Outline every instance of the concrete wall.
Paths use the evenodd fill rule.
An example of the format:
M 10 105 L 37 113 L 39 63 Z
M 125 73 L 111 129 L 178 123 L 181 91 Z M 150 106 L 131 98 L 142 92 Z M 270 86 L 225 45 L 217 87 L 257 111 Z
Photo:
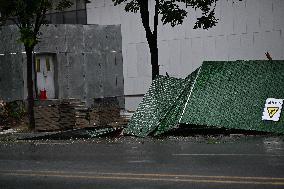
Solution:
M 22 56 L 19 56 L 11 55 L 10 54 L 5 56 L 0 56 L 0 97 L 4 100 L 6 101 L 19 100 L 23 99 L 24 89 L 23 71 Z M 13 75 L 13 77 L 10 76 Z
M 124 107 L 124 103 L 123 94 L 124 90 L 123 79 L 123 65 L 121 49 L 121 31 L 120 26 L 77 25 L 50 25 L 47 27 L 42 28 L 41 42 L 35 47 L 35 53 L 52 53 L 54 57 L 57 76 L 57 89 L 58 98 L 78 98 L 86 101 L 88 105 L 92 104 L 94 98 L 99 98 L 103 97 L 116 96 L 120 97 L 121 106 Z M 5 98 L 10 98 L 10 100 L 25 98 L 27 96 L 26 83 L 23 83 L 26 77 L 26 61 L 23 46 L 17 43 L 16 40 L 18 37 L 15 26 L 9 26 L 0 31 L 0 38 L 4 39 L 2 44 L 0 41 L 0 68 L 1 77 L 0 84 L 0 97 Z
M 216 9 L 216 15 L 220 20 L 216 27 L 205 31 L 201 29 L 193 30 L 193 26 L 199 13 L 189 9 L 189 17 L 185 20 L 183 25 L 172 28 L 168 25 L 163 26 L 160 21 L 158 31 L 159 61 L 161 74 L 168 72 L 170 76 L 179 77 L 184 77 L 200 66 L 203 60 L 208 60 L 265 59 L 265 52 L 268 50 L 274 59 L 284 59 L 284 0 L 244 0 L 241 2 L 229 0 L 219 0 Z M 139 13 L 138 14 L 124 12 L 124 5 L 114 7 L 111 0 L 92 0 L 93 3 L 87 4 L 87 20 L 88 24 L 121 24 L 122 40 L 122 52 L 124 60 L 124 67 L 123 72 L 125 80 L 124 92 L 126 96 L 126 109 L 135 109 L 141 98 L 138 94 L 144 94 L 148 88 L 151 82 L 151 75 L 150 58 L 144 30 Z M 154 1 L 150 0 L 150 14 L 153 15 Z
M 14 40 L 19 38 L 19 34 L 17 33 L 17 29 L 14 25 L 9 27 L 4 27 L 0 29 L 0 86 L 0 98 L 6 101 L 19 100 L 23 99 L 24 93 L 24 80 L 23 69 L 25 65 L 23 63 L 23 59 L 24 55 L 21 53 L 23 48 L 22 46 L 15 42 L 13 43 Z

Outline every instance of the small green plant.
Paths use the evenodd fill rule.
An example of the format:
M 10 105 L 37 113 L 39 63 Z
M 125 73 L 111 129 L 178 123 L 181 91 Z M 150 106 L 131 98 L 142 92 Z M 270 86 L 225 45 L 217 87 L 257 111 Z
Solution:
M 25 104 L 21 101 L 5 102 L 2 100 L 0 100 L 0 125 L 4 126 L 13 124 L 14 123 L 19 121 L 26 115 L 26 111 L 24 105 Z
M 209 137 L 207 140 L 207 144 L 218 144 L 221 142 L 219 140 L 215 138 Z
M 8 114 L 8 116 L 15 119 L 19 119 L 23 117 L 23 114 L 24 116 L 26 112 L 25 109 L 23 102 L 19 101 L 12 101 L 14 102 L 7 103 L 6 107 Z

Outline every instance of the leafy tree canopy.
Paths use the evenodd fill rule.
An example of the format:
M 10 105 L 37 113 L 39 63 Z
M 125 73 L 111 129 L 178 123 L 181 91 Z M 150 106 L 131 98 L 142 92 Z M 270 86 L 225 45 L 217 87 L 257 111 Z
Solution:
M 149 47 L 151 55 L 152 73 L 152 80 L 159 74 L 158 56 L 157 35 L 158 37 L 157 30 L 159 16 L 161 16 L 161 20 L 163 24 L 169 24 L 173 27 L 183 23 L 184 18 L 188 16 L 188 7 L 194 9 L 195 11 L 199 10 L 201 12 L 201 16 L 197 18 L 197 19 L 193 28 L 195 29 L 200 28 L 205 29 L 209 29 L 217 24 L 218 20 L 215 16 L 215 12 L 216 4 L 218 0 L 151 0 L 155 2 L 154 15 L 154 26 L 153 30 L 150 29 L 149 14 L 149 0 L 112 0 L 116 6 L 125 2 L 125 11 L 137 13 L 139 10 L 141 17 L 143 26 L 144 26 Z M 239 0 L 237 1 L 243 1 Z
M 175 26 L 183 23 L 184 18 L 188 16 L 188 11 L 181 7 L 181 4 L 185 4 L 185 8 L 190 7 L 196 10 L 199 9 L 202 13 L 201 17 L 197 18 L 197 20 L 195 24 L 194 29 L 199 28 L 207 29 L 212 27 L 215 26 L 218 21 L 218 20 L 215 16 L 215 12 L 216 2 L 219 0 L 155 0 L 157 4 L 158 12 L 161 16 L 161 20 L 163 24 L 170 24 L 174 27 Z M 114 4 L 117 5 L 122 3 L 126 3 L 125 10 L 128 12 L 133 12 L 135 13 L 140 10 L 141 4 L 146 0 L 113 0 Z

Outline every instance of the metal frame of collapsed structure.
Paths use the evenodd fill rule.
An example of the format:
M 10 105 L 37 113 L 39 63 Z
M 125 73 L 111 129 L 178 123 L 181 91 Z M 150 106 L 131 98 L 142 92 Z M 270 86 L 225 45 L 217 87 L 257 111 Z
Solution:
M 283 103 L 284 95 L 284 61 L 243 61 L 209 61 L 203 62 L 202 66 L 184 79 L 179 79 L 161 76 L 154 80 L 149 90 L 145 95 L 137 110 L 131 119 L 124 133 L 142 137 L 152 134 L 159 135 L 173 129 L 178 128 L 180 124 L 222 128 L 269 132 L 275 133 L 284 134 L 284 116 L 280 117 L 278 121 L 262 120 L 266 105 L 266 100 L 271 98 L 278 99 Z

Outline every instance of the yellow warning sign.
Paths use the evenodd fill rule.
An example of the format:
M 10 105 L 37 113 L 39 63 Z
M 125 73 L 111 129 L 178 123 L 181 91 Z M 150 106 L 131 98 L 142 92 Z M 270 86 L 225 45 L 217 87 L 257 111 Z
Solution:
M 278 121 L 280 120 L 281 112 L 282 107 L 284 102 L 284 99 L 267 98 L 264 109 L 263 108 L 263 113 L 262 120 L 273 121 Z
M 276 114 L 279 109 L 279 107 L 267 107 L 268 113 L 271 119 L 275 114 Z

